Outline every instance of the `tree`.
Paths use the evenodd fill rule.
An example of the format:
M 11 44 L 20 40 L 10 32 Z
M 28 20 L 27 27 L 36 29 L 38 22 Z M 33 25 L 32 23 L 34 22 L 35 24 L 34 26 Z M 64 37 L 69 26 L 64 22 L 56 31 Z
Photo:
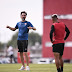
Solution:
M 0 41 L 0 50 L 4 49 L 4 47 L 5 43 L 1 43 Z
M 7 44 L 10 46 L 10 45 L 16 48 L 17 46 L 17 42 L 18 32 L 15 34 L 14 34 L 12 38 Z
M 39 42 L 41 45 L 41 39 L 42 37 L 37 33 L 32 32 L 30 33 L 29 34 L 29 44 L 34 45 L 36 43 L 34 42 Z

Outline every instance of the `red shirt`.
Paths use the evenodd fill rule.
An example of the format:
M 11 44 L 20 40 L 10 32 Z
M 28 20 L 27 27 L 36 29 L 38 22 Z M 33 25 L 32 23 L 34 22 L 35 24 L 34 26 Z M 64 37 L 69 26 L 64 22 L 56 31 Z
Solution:
M 62 22 L 58 22 L 60 23 L 53 23 L 54 27 L 54 36 L 55 42 L 54 40 L 53 44 L 64 43 L 64 39 L 65 31 L 65 24 Z

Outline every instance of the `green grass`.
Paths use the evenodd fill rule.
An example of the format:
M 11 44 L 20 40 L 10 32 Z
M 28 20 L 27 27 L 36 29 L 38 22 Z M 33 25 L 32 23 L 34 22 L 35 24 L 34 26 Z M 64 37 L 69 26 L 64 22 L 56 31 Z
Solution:
M 30 64 L 30 71 L 18 71 L 18 70 L 21 66 L 21 64 L 0 64 L 0 72 L 56 72 L 56 68 L 55 64 Z M 72 64 L 64 64 L 64 72 L 72 72 Z

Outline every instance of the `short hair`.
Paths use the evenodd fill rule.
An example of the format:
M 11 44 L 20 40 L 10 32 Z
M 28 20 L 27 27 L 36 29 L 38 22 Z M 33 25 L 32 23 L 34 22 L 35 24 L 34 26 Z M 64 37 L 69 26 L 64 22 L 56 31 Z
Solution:
M 7 45 L 7 49 L 9 46 L 10 45 Z
M 27 15 L 27 12 L 23 11 L 21 12 L 21 16 L 23 12 L 24 13 Z
M 52 17 L 53 18 L 58 18 L 57 14 L 53 14 Z

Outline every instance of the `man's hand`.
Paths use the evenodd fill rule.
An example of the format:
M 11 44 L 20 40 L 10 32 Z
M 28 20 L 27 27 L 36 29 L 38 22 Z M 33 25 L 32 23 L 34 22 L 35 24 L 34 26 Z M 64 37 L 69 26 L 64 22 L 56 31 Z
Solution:
M 6 26 L 6 28 L 9 28 L 9 26 Z
M 52 44 L 55 40 L 55 39 L 52 41 L 51 40 Z

